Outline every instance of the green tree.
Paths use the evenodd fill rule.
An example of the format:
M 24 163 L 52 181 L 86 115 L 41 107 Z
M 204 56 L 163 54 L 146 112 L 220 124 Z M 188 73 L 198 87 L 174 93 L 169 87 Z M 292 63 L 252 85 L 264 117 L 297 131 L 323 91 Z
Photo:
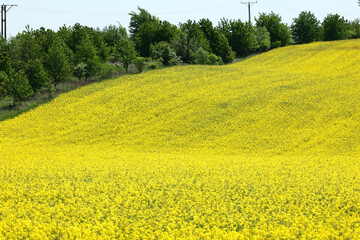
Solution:
M 27 31 L 19 34 L 14 38 L 11 41 L 10 48 L 11 57 L 14 69 L 19 70 L 24 68 L 30 60 L 34 60 L 38 59 L 42 61 L 44 57 L 44 53 L 43 53 L 40 45 L 38 40 L 35 36 L 33 31 L 28 29 Z
M 234 60 L 235 54 L 232 50 L 226 37 L 217 29 L 213 27 L 212 22 L 208 19 L 200 19 L 199 24 L 200 28 L 204 34 L 205 37 L 208 41 L 210 45 L 211 51 L 211 53 L 213 53 L 221 57 L 225 64 L 226 63 L 230 63 Z
M 127 38 L 120 38 L 116 44 L 115 47 L 115 60 L 119 60 L 123 65 L 126 71 L 127 72 L 128 72 L 128 68 L 130 64 L 134 61 L 137 55 L 135 48 L 135 45 Z
M 48 73 L 48 74 L 55 85 L 55 87 L 58 83 L 68 81 L 72 73 L 70 63 L 68 62 L 68 58 L 65 53 L 65 49 L 66 47 L 60 42 L 54 41 L 56 42 L 53 42 L 49 49 L 47 54 L 45 63 L 45 67 Z
M 195 63 L 195 59 L 196 53 L 200 47 L 209 53 L 211 51 L 209 43 L 201 29 L 199 24 L 194 21 L 189 20 L 185 23 L 181 23 L 180 26 L 179 33 L 176 39 L 172 43 L 174 49 L 175 49 L 177 56 L 181 57 L 181 61 L 188 63 Z
M 316 18 L 314 14 L 310 12 L 302 11 L 296 19 L 295 17 L 291 26 L 292 33 L 295 43 L 300 44 L 308 43 L 320 40 L 321 38 L 321 28 L 320 21 Z
M 177 65 L 182 62 L 181 61 L 180 58 L 177 56 L 175 51 L 170 44 L 171 43 L 165 42 L 161 42 L 157 43 L 153 44 L 155 45 L 151 45 L 151 51 L 150 49 L 151 54 L 150 54 L 152 59 L 156 60 L 160 60 L 162 63 L 162 64 L 166 66 Z
M 150 22 L 159 22 L 158 18 L 157 18 L 154 16 L 153 16 L 147 11 L 146 10 L 139 7 L 138 8 L 139 13 L 135 13 L 133 10 L 129 15 L 131 16 L 129 26 L 129 30 L 131 38 L 134 40 L 136 36 L 140 30 L 140 27 L 144 24 Z
M 125 27 L 120 26 L 110 25 L 104 28 L 103 27 L 102 33 L 104 41 L 109 48 L 109 54 L 111 59 L 114 59 L 115 55 L 115 46 L 117 42 L 121 39 L 125 39 L 128 38 L 127 32 Z
M 136 60 L 135 58 L 134 63 L 136 67 L 138 72 L 140 73 L 142 72 L 145 65 L 145 61 L 146 59 L 142 57 L 136 57 Z
M 202 65 L 207 64 L 209 56 L 209 52 L 208 52 L 201 47 L 197 50 L 197 51 L 195 55 L 195 62 L 196 64 L 200 64 Z
M 265 27 L 256 27 L 254 28 L 257 41 L 257 47 L 256 49 L 261 52 L 264 52 L 269 50 L 271 46 L 271 41 L 270 34 Z
M 87 80 L 91 77 L 95 76 L 99 70 L 100 66 L 100 61 L 98 57 L 96 52 L 96 48 L 92 45 L 92 43 L 88 37 L 86 37 L 77 45 L 75 59 L 77 64 L 82 63 L 86 64 L 86 68 L 85 79 Z
M 270 35 L 271 41 L 271 47 L 274 48 L 282 46 L 286 46 L 290 44 L 292 40 L 291 39 L 291 31 L 290 29 L 286 24 L 282 23 L 282 19 L 281 19 L 280 15 L 279 15 L 272 12 L 270 14 L 262 13 L 260 14 L 258 18 L 256 18 L 256 26 L 259 27 L 265 27 L 268 31 Z
M 346 20 L 344 18 L 337 14 L 329 14 L 324 20 L 322 24 L 323 28 L 324 39 L 325 41 L 342 40 L 347 38 L 348 36 L 348 24 Z
M 15 105 L 17 101 L 18 102 L 22 103 L 21 102 L 29 97 L 33 94 L 33 91 L 31 87 L 24 71 L 20 70 L 17 74 L 13 70 L 10 74 L 9 77 L 5 78 L 4 87 L 4 91 L 6 95 L 12 97 L 13 99 L 13 105 Z
M 28 79 L 30 85 L 33 91 L 35 92 L 48 85 L 49 83 L 49 79 L 43 67 L 42 63 L 38 60 L 37 59 L 35 60 L 31 60 L 28 64 L 25 70 L 25 73 Z
M 6 96 L 5 84 L 9 81 L 7 73 L 4 71 L 0 71 L 0 98 L 2 98 Z
M 360 38 L 360 19 L 358 18 L 350 22 L 349 27 L 349 37 L 353 39 L 357 39 Z
M 232 50 L 236 52 L 238 56 L 246 56 L 255 51 L 257 47 L 257 41 L 254 29 L 252 25 L 248 22 L 244 23 L 240 20 L 228 20 L 223 18 L 219 23 L 218 28 L 227 38 L 232 49 Z
M 12 66 L 9 51 L 9 47 L 4 38 L 0 38 L 0 71 L 3 71 L 8 74 L 12 68 Z
M 141 56 L 146 57 L 150 57 L 150 46 L 156 43 L 164 41 L 169 43 L 176 39 L 178 33 L 176 25 L 173 25 L 166 21 L 150 21 L 152 22 L 147 22 L 141 25 L 139 30 L 135 38 L 135 45 L 137 50 Z

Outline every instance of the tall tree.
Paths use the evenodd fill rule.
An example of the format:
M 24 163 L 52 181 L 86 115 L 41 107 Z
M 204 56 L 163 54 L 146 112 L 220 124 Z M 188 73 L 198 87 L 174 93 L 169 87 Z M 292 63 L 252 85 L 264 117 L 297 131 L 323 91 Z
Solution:
M 129 30 L 131 38 L 134 40 L 142 25 L 149 22 L 157 22 L 159 21 L 158 18 L 157 18 L 149 13 L 149 12 L 142 8 L 138 7 L 138 9 L 139 13 L 135 13 L 133 10 L 129 15 L 131 16 L 129 26 Z
M 291 26 L 292 33 L 294 41 L 299 44 L 308 43 L 322 39 L 321 38 L 321 30 L 320 21 L 316 18 L 314 14 L 310 12 L 309 12 L 304 11 L 300 13 L 298 17 L 293 19 L 293 22 Z
M 281 19 L 280 15 L 279 15 L 272 12 L 268 14 L 264 13 L 261 13 L 257 19 L 256 17 L 256 26 L 259 27 L 264 27 L 269 31 L 271 40 L 271 44 L 272 48 L 289 45 L 291 42 L 291 30 L 286 24 L 282 23 L 282 19 Z
M 21 70 L 20 71 L 16 73 L 13 70 L 9 75 L 9 77 L 5 78 L 4 88 L 6 95 L 12 97 L 13 99 L 13 105 L 26 99 L 32 95 L 33 91 L 30 85 L 25 73 Z
M 48 85 L 49 83 L 49 79 L 45 71 L 41 62 L 37 59 L 35 60 L 31 60 L 27 65 L 25 71 L 25 73 L 28 79 L 30 85 L 33 91 L 35 92 Z
M 100 61 L 96 53 L 96 49 L 92 44 L 92 43 L 88 37 L 86 37 L 77 45 L 75 58 L 77 64 L 82 63 L 86 65 L 85 69 L 86 71 L 85 76 L 86 80 L 89 80 L 87 79 L 96 75 L 99 69 L 100 63 Z
M 346 20 L 344 18 L 337 14 L 329 14 L 324 20 L 322 24 L 323 28 L 324 40 L 327 41 L 339 40 L 346 39 L 348 36 L 348 24 Z
M 199 22 L 200 29 L 201 29 L 209 43 L 210 44 L 211 52 L 222 58 L 223 62 L 226 63 L 230 63 L 234 60 L 234 56 L 236 54 L 232 51 L 227 39 L 219 30 L 213 27 L 212 22 L 208 19 L 201 19 Z
M 45 63 L 45 67 L 51 79 L 56 86 L 58 83 L 67 81 L 70 78 L 71 74 L 71 66 L 65 53 L 65 48 L 68 46 L 64 46 L 64 44 L 59 41 L 54 41 L 50 47 L 47 54 Z
M 153 44 L 164 41 L 166 42 L 170 42 L 176 39 L 178 33 L 176 25 L 173 25 L 166 21 L 150 21 L 142 24 L 139 30 L 136 35 L 135 40 L 136 49 L 142 57 L 150 57 L 150 46 Z
M 232 50 L 236 52 L 238 56 L 246 56 L 255 51 L 257 47 L 257 41 L 254 29 L 250 22 L 243 23 L 241 20 L 230 20 L 222 18 L 218 25 L 218 28 L 227 38 L 232 49 Z
M 120 61 L 123 65 L 126 71 L 128 71 L 128 68 L 130 64 L 134 61 L 137 55 L 135 48 L 135 46 L 131 41 L 130 39 L 126 38 L 122 38 L 118 40 L 115 46 L 115 59 Z

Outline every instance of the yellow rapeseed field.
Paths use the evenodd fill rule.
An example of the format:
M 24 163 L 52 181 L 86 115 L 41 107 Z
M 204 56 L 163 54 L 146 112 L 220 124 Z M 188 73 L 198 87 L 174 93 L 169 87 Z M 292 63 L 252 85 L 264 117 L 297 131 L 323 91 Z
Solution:
M 51 102 L 15 118 L 0 123 L 0 239 L 356 239 L 360 236 L 360 39 L 285 47 L 253 57 L 237 64 L 222 66 L 180 66 L 120 78 L 90 85 L 62 95 Z

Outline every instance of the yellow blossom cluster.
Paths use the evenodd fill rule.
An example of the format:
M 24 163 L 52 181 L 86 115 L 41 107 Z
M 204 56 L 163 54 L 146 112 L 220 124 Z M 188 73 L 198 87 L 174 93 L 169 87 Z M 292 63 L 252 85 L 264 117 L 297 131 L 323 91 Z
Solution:
M 265 53 L 236 64 L 224 66 L 181 66 L 129 76 L 90 85 L 62 95 L 51 102 L 13 119 L 0 122 L 0 239 L 355 239 L 360 236 L 360 137 L 360 40 L 350 40 L 285 47 Z

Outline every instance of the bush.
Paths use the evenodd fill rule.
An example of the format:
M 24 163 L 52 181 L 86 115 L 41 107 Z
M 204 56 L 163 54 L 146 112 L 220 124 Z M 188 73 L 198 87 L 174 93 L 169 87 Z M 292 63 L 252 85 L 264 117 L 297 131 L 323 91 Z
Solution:
M 206 51 L 201 47 L 196 51 L 195 56 L 195 63 L 198 64 L 207 64 L 208 59 L 209 57 L 209 53 Z
M 145 69 L 149 69 L 153 70 L 158 69 L 162 67 L 163 67 L 163 63 L 159 60 L 155 60 L 157 61 L 153 61 L 145 62 L 144 67 Z
M 324 41 L 342 40 L 347 38 L 348 36 L 348 26 L 347 22 L 344 18 L 337 14 L 333 15 L 334 14 L 329 14 L 324 20 L 322 24 L 323 25 L 324 37 Z
M 216 65 L 220 64 L 218 62 L 218 57 L 214 54 L 210 54 L 208 57 L 207 63 L 211 65 Z
M 165 42 L 160 42 L 153 45 L 151 45 L 150 52 L 151 58 L 156 60 L 160 60 L 163 64 L 163 65 L 168 66 L 177 65 L 181 63 L 181 61 L 179 57 L 177 56 L 175 51 L 170 44 L 171 43 Z

